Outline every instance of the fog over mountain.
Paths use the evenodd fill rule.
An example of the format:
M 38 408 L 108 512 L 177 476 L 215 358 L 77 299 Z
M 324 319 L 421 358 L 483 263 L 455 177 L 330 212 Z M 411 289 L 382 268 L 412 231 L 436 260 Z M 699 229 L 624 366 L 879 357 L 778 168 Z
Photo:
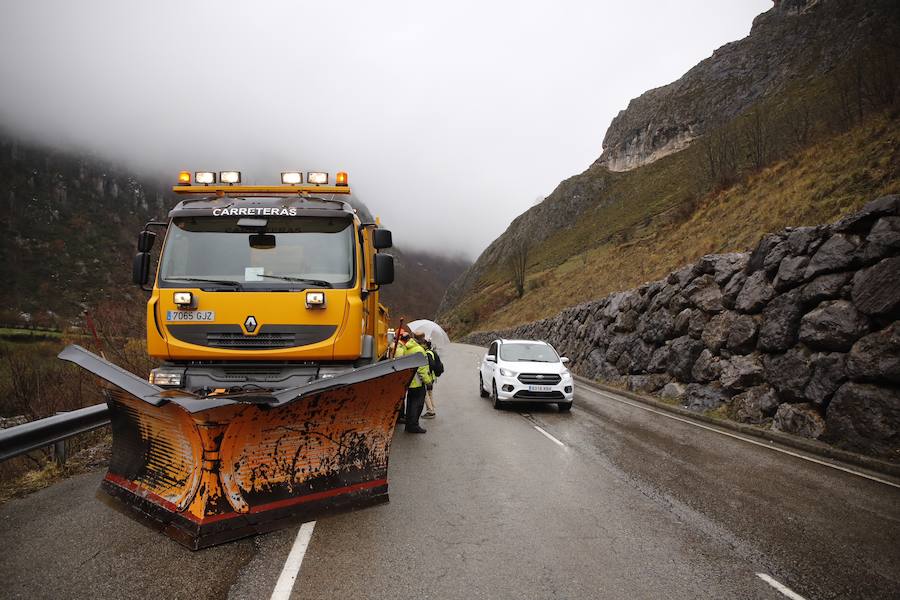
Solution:
M 688 1 L 478 3 L 457 2 L 439 7 L 410 2 L 348 3 L 274 2 L 18 2 L 3 0 L 0 41 L 0 126 L 54 145 L 86 149 L 139 171 L 168 176 L 180 169 L 242 169 L 248 183 L 276 182 L 280 169 L 347 170 L 357 194 L 393 228 L 404 245 L 475 257 L 512 219 L 568 176 L 585 168 L 599 156 L 604 130 L 632 96 L 672 80 L 723 43 L 747 35 L 753 17 L 771 6 L 770 0 L 720 3 Z

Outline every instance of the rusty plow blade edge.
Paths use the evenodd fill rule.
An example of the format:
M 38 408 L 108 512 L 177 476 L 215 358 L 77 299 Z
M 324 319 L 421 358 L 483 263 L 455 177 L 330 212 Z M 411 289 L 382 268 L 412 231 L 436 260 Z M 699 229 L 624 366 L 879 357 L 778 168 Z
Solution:
M 111 466 L 100 487 L 129 513 L 193 550 L 280 528 L 286 525 L 346 510 L 388 501 L 387 461 L 398 411 L 415 369 L 425 361 L 420 354 L 366 366 L 330 380 L 320 380 L 293 390 L 273 393 L 273 403 L 244 403 L 228 397 L 202 399 L 188 394 L 159 394 L 130 380 L 127 387 L 105 389 L 113 436 Z M 78 363 L 113 384 L 119 384 L 104 375 L 105 365 L 119 369 L 96 356 L 98 362 L 82 360 Z M 121 383 L 121 370 L 114 372 Z

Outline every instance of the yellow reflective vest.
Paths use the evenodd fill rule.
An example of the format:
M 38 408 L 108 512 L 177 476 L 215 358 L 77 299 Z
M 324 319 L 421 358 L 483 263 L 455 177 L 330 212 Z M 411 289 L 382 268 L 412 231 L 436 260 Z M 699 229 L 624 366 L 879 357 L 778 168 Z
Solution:
M 418 368 L 414 377 L 409 386 L 411 388 L 416 388 L 433 383 L 434 378 L 432 374 L 428 362 L 426 364 Z M 423 347 L 416 342 L 412 337 L 407 343 L 402 354 L 400 352 L 400 345 L 398 345 L 397 351 L 397 355 L 409 355 L 417 352 L 423 354 L 427 358 L 427 354 Z

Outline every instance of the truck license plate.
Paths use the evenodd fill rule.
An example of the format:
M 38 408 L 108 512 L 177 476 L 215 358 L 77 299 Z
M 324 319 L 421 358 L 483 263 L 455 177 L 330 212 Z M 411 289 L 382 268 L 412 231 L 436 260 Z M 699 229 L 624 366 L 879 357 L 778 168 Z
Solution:
M 168 322 L 211 322 L 215 320 L 215 311 L 176 311 L 170 310 L 167 311 L 166 320 Z
M 552 391 L 552 386 L 540 385 L 529 385 L 528 387 L 529 391 L 534 392 L 547 392 Z

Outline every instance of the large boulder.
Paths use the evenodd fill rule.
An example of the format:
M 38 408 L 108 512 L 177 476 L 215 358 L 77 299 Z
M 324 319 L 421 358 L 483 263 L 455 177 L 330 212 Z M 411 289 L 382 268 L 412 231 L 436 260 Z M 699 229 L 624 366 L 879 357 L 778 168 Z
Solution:
M 652 313 L 642 321 L 639 330 L 642 339 L 646 342 L 659 345 L 670 339 L 674 336 L 674 319 L 668 310 L 660 310 Z
M 690 410 L 701 412 L 717 408 L 730 400 L 728 393 L 717 383 L 703 384 L 692 383 L 686 386 L 684 395 L 682 398 L 682 405 Z
M 722 293 L 713 275 L 706 274 L 696 278 L 684 288 L 683 295 L 690 303 L 706 312 L 719 312 L 723 310 L 722 297 Z
M 651 373 L 662 373 L 667 371 L 670 363 L 672 361 L 673 353 L 670 342 L 666 344 L 656 349 L 653 353 L 647 366 L 647 371 Z
M 891 325 L 880 331 L 875 332 L 863 337 L 855 343 L 847 356 L 846 369 L 848 375 L 852 380 L 900 384 L 900 321 L 894 321 Z
M 846 355 L 842 353 L 815 353 L 810 358 L 811 375 L 804 396 L 819 407 L 826 408 L 834 393 L 847 378 L 845 366 L 846 360 Z
M 815 227 L 807 226 L 792 229 L 786 238 L 791 254 L 795 256 L 814 253 L 823 240 L 823 227 L 819 226 Z
M 749 355 L 745 356 L 734 356 L 729 360 L 721 362 L 721 374 L 719 380 L 724 388 L 732 390 L 744 390 L 757 385 L 764 383 L 764 371 L 759 359 L 758 355 Z
M 791 252 L 790 246 L 787 241 L 787 239 L 784 239 L 774 247 L 765 258 L 763 265 L 764 270 L 772 277 L 778 269 L 780 264 Z
M 684 384 L 674 382 L 670 382 L 663 387 L 660 393 L 661 397 L 669 400 L 682 398 L 686 392 L 686 388 Z
M 772 428 L 779 431 L 817 440 L 826 431 L 826 421 L 813 404 L 803 403 L 797 404 L 783 404 L 779 406 L 774 416 Z
M 804 275 L 805 269 L 809 261 L 809 257 L 803 256 L 785 257 L 781 262 L 774 280 L 773 285 L 777 291 L 783 291 L 795 286 L 804 281 Z
M 671 378 L 665 374 L 652 374 L 648 375 L 632 375 L 627 377 L 626 382 L 626 389 L 639 393 L 649 394 L 658 391 L 666 385 L 671 382 Z
M 867 238 L 867 244 L 865 250 L 865 258 L 867 262 L 873 262 L 892 253 L 896 254 L 897 250 L 900 249 L 900 217 L 896 216 L 890 216 L 888 217 L 883 217 L 876 222 Z
M 855 305 L 862 312 L 873 316 L 890 315 L 897 312 L 900 307 L 900 257 L 891 257 L 883 260 L 871 267 L 860 271 L 853 278 L 852 298 Z
M 806 314 L 801 320 L 799 335 L 799 340 L 811 348 L 822 350 L 847 351 L 861 337 L 869 331 L 869 319 L 857 310 L 853 304 L 844 300 L 822 302 L 816 309 Z
M 895 194 L 881 197 L 868 203 L 860 210 L 838 221 L 832 228 L 836 231 L 865 235 L 877 219 L 883 216 L 900 216 L 900 195 Z
M 803 312 L 803 308 L 800 301 L 800 292 L 796 289 L 775 298 L 765 308 L 762 315 L 762 323 L 760 327 L 757 344 L 759 349 L 768 352 L 782 352 L 795 345 Z
M 704 328 L 700 338 L 705 346 L 711 350 L 714 354 L 718 354 L 720 350 L 727 342 L 733 326 L 739 317 L 736 313 L 729 311 L 724 311 L 712 317 L 708 322 Z
M 727 282 L 722 289 L 722 303 L 725 308 L 732 309 L 735 307 L 736 300 L 746 281 L 747 275 L 743 272 L 737 272 Z
M 828 409 L 827 416 L 828 436 L 830 440 L 842 447 L 895 460 L 900 459 L 900 389 L 853 382 L 847 382 L 837 391 Z
M 730 253 L 728 254 L 706 255 L 697 262 L 694 269 L 695 274 L 699 275 L 706 274 L 712 275 L 717 284 L 722 285 L 737 272 L 743 270 L 748 262 L 749 254 L 745 253 Z
M 850 280 L 852 273 L 840 273 L 821 275 L 817 277 L 802 287 L 802 290 L 800 299 L 804 306 L 814 306 L 824 300 L 835 299 L 843 296 L 843 291 L 844 287 Z
M 667 372 L 678 380 L 685 382 L 691 381 L 692 377 L 692 368 L 704 347 L 702 343 L 687 336 L 683 336 L 670 342 L 671 353 L 667 368 Z
M 763 237 L 752 252 L 745 268 L 745 273 L 751 274 L 763 269 L 767 257 L 774 248 L 784 241 L 785 237 L 779 234 L 768 234 Z
M 769 281 L 765 271 L 758 271 L 748 276 L 740 292 L 737 296 L 734 306 L 737 311 L 748 313 L 757 313 L 761 311 L 766 304 L 776 295 L 776 291 Z
M 636 310 L 627 310 L 619 312 L 614 322 L 613 327 L 614 331 L 620 333 L 631 332 L 636 329 L 638 321 L 638 315 Z
M 794 348 L 782 354 L 764 356 L 763 361 L 764 372 L 766 381 L 778 392 L 779 398 L 785 401 L 801 402 L 805 400 L 805 390 L 811 376 L 810 357 L 806 351 L 800 348 Z
M 700 382 L 708 382 L 718 380 L 721 374 L 721 359 L 717 357 L 708 349 L 704 349 L 699 356 L 692 369 L 692 376 L 695 381 Z
M 860 250 L 861 239 L 857 236 L 838 233 L 831 236 L 816 252 L 809 261 L 803 276 L 808 279 L 824 273 L 830 273 L 849 269 L 858 265 L 862 262 L 863 256 Z
M 733 323 L 724 347 L 734 354 L 747 354 L 753 351 L 756 345 L 757 335 L 757 322 L 752 316 L 746 315 L 739 315 Z
M 695 311 L 702 314 L 702 312 L 697 309 L 692 309 L 686 308 L 678 313 L 674 318 L 671 332 L 675 337 L 679 337 L 688 333 L 688 328 L 691 321 L 692 315 Z
M 763 423 L 767 418 L 771 418 L 778 406 L 778 399 L 773 389 L 767 385 L 759 385 L 742 392 L 733 397 L 731 403 L 731 412 L 735 419 L 740 422 L 755 424 Z

